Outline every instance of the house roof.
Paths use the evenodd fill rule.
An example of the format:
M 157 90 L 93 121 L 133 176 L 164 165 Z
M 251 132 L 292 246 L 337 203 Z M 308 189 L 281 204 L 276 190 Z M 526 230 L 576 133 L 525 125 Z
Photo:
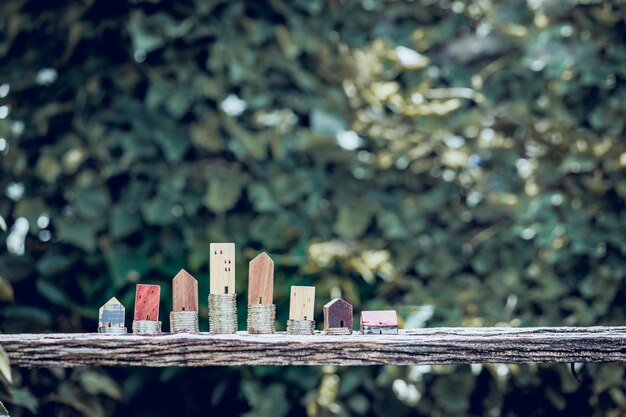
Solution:
M 173 281 L 181 281 L 188 280 L 194 282 L 192 281 L 197 281 L 195 278 L 184 269 L 181 269 L 176 275 L 173 279 Z
M 362 325 L 367 326 L 373 326 L 384 327 L 397 326 L 398 324 L 396 310 L 388 310 L 384 311 L 361 311 L 361 321 Z
M 343 304 L 350 305 L 351 307 L 351 304 L 344 300 L 340 298 L 336 298 L 332 300 L 324 305 L 324 308 L 328 308 L 334 305 Z
M 115 297 L 113 297 L 107 301 L 102 307 L 108 306 L 111 305 L 121 305 L 121 304 L 117 298 Z

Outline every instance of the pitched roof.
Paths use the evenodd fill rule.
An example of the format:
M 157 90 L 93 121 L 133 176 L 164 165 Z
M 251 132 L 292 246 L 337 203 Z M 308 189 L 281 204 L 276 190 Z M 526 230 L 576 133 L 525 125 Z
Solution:
M 108 306 L 111 305 L 117 305 L 115 304 L 121 305 L 121 304 L 117 298 L 115 297 L 113 297 L 107 301 L 102 307 Z
M 322 307 L 327 308 L 328 308 L 336 304 L 346 304 L 351 306 L 351 304 L 344 300 L 340 298 L 336 298 L 327 303 Z
M 173 279 L 173 281 L 187 280 L 190 281 L 197 281 L 195 278 L 184 269 L 181 269 L 176 275 Z
M 387 310 L 385 311 L 361 311 L 361 321 L 362 325 L 367 326 L 380 326 L 384 327 L 391 326 L 397 326 L 398 324 L 396 310 Z

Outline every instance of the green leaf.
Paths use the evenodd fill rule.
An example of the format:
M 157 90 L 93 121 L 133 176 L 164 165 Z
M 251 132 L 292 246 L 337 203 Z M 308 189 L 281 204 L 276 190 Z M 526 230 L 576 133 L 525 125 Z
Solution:
M 599 394 L 607 390 L 612 387 L 618 385 L 622 381 L 624 373 L 623 367 L 612 364 L 602 364 L 598 366 L 593 383 L 593 389 L 594 393 Z
M 372 218 L 372 212 L 366 207 L 358 207 L 351 204 L 349 205 L 342 205 L 339 209 L 339 213 L 336 221 L 334 227 L 335 232 L 340 236 L 347 239 L 355 239 L 362 235 L 370 223 Z
M 111 211 L 109 235 L 114 240 L 121 239 L 141 229 L 142 223 L 141 218 L 137 210 L 133 210 L 131 211 L 128 204 L 116 204 Z
M 168 126 L 163 126 L 162 129 L 156 130 L 153 137 L 155 141 L 159 144 L 168 161 L 173 162 L 180 161 L 190 145 L 190 138 L 188 132 L 180 128 L 171 128 Z
M 12 386 L 8 388 L 11 395 L 9 402 L 15 405 L 26 408 L 33 414 L 37 414 L 39 405 L 39 401 L 31 392 L 28 388 L 24 387 L 16 387 Z
M 142 204 L 142 212 L 147 223 L 157 225 L 168 225 L 173 221 L 172 208 L 174 204 L 170 199 L 160 196 L 158 196 L 153 199 Z
M 95 230 L 91 227 L 89 223 L 78 220 L 66 220 L 61 218 L 55 217 L 53 221 L 59 235 L 59 240 L 64 243 L 72 244 L 88 252 L 92 252 L 97 248 L 96 234 Z
M 324 135 L 334 137 L 338 134 L 346 130 L 347 125 L 344 119 L 337 115 L 315 107 L 311 112 L 310 116 L 311 120 L 311 129 L 315 132 Z
M 276 202 L 274 197 L 271 193 L 269 189 L 263 184 L 255 183 L 250 183 L 247 188 L 249 197 L 254 205 L 255 210 L 259 212 L 273 212 L 278 210 L 279 206 Z
M 72 307 L 72 303 L 68 295 L 56 284 L 52 282 L 41 279 L 39 279 L 36 284 L 36 287 L 39 294 L 55 305 L 68 307 Z
M 122 392 L 118 384 L 111 378 L 105 374 L 89 370 L 87 370 L 80 373 L 80 379 L 81 383 L 87 392 L 93 395 L 102 394 L 106 395 L 116 400 L 122 400 Z
M 234 207 L 241 195 L 243 184 L 239 178 L 231 176 L 226 176 L 219 178 L 212 178 L 209 182 L 208 191 L 203 201 L 207 208 L 216 213 L 222 213 Z
M 12 383 L 12 378 L 11 374 L 10 361 L 8 355 L 5 350 L 1 345 L 0 348 L 0 374 L 2 374 L 9 383 Z
M 120 288 L 127 284 L 133 277 L 138 277 L 144 274 L 150 267 L 149 261 L 146 256 L 136 249 L 117 244 L 107 248 L 104 252 L 110 275 L 112 278 L 113 284 L 116 288 Z
M 150 27 L 148 21 L 148 20 L 142 12 L 137 11 L 132 14 L 130 19 L 129 26 L 128 26 L 133 44 L 135 50 L 141 50 L 148 53 L 162 46 L 164 42 L 164 37 L 157 31 L 159 31 L 158 27 Z
M 26 198 L 19 201 L 16 206 L 13 214 L 14 218 L 23 217 L 27 219 L 31 230 L 38 231 L 39 229 L 37 221 L 42 214 L 48 214 L 49 209 L 43 199 L 39 198 Z
M 4 277 L 0 275 L 0 300 L 9 302 L 13 303 L 14 301 L 14 292 L 12 284 L 5 278 Z
M 58 253 L 48 253 L 41 258 L 37 263 L 36 268 L 39 273 L 44 276 L 51 276 L 56 275 L 62 272 L 67 270 L 74 263 L 74 259 L 65 255 Z
M 76 191 L 75 202 L 75 206 L 78 213 L 85 219 L 99 219 L 107 212 L 110 202 L 110 197 L 108 191 L 103 188 L 88 188 L 86 189 L 80 189 Z
M 11 417 L 10 416 L 7 410 L 2 402 L 0 402 L 0 417 L 5 417 L 3 416 L 9 417 Z
M 36 171 L 40 178 L 49 183 L 54 183 L 62 172 L 62 168 L 60 163 L 58 159 L 51 155 L 44 154 L 38 159 L 36 167 Z
M 26 306 L 12 305 L 4 308 L 4 329 L 7 333 L 30 332 L 36 333 L 37 332 L 49 331 L 53 321 L 51 313 L 45 309 L 32 306 Z

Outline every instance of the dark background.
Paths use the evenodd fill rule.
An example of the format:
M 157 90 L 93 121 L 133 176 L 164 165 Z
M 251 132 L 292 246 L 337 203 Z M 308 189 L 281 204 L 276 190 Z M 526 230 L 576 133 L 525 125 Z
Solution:
M 377 1 L 373 0 L 169 1 L 2 1 L 0 5 L 0 191 L 0 289 L 0 329 L 4 332 L 95 332 L 98 308 L 113 295 L 125 303 L 129 327 L 136 282 L 162 284 L 161 319 L 165 322 L 171 306 L 170 279 L 183 266 L 200 281 L 201 328 L 206 331 L 209 242 L 236 242 L 240 328 L 244 328 L 248 261 L 263 249 L 276 261 L 277 329 L 285 329 L 289 285 L 316 285 L 318 323 L 323 303 L 342 295 L 359 310 L 397 308 L 403 326 L 554 326 L 625 325 L 626 145 L 626 15 L 624 6 L 608 1 Z M 14 384 L 0 388 L 0 397 L 14 416 L 165 416 L 169 415 L 326 416 L 622 416 L 626 411 L 622 365 L 584 365 L 579 371 L 585 381 L 578 383 L 565 365 L 488 366 L 215 368 L 197 369 L 14 369 Z

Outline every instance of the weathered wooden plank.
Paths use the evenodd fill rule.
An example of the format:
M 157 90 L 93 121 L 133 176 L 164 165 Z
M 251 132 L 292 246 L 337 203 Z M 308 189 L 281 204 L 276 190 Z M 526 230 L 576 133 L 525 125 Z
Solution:
M 318 334 L 311 336 L 291 336 L 280 333 L 272 335 L 248 335 L 242 332 L 236 335 L 182 334 L 166 334 L 153 336 L 98 334 L 0 334 L 0 343 L 8 352 L 12 365 L 30 367 L 121 366 L 153 366 L 262 365 L 369 365 L 390 364 L 403 365 L 426 364 L 589 362 L 626 361 L 626 327 L 596 327 L 580 328 L 562 327 L 558 328 L 440 328 L 409 330 L 400 330 L 400 334 L 382 336 L 354 334 L 350 336 L 330 336 Z

